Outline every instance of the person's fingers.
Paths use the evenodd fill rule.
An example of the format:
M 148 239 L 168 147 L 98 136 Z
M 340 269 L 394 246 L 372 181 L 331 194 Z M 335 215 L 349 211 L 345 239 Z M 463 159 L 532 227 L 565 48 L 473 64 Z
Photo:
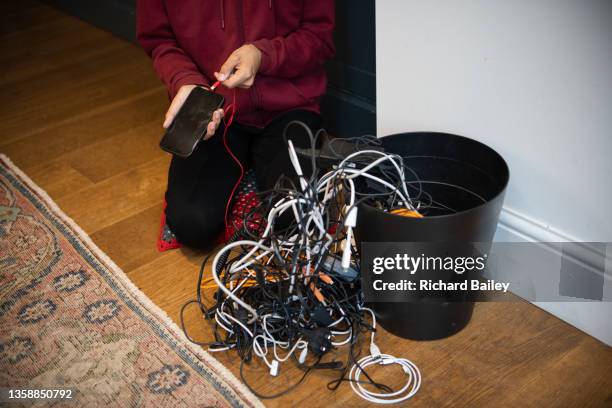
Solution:
M 192 88 L 181 88 L 175 96 L 172 101 L 165 115 L 165 118 L 163 124 L 163 128 L 168 128 L 172 123 L 178 112 L 184 103 Z
M 215 111 L 212 116 L 212 122 L 214 123 L 215 127 L 218 127 L 221 121 L 221 117 L 218 111 Z
M 221 123 L 221 121 L 224 115 L 224 111 L 223 109 L 219 109 L 215 111 L 214 110 L 211 120 L 208 125 L 207 127 L 207 131 L 204 137 L 205 141 L 211 137 L 215 134 Z
M 218 125 L 217 125 L 212 121 L 208 124 L 207 129 L 207 131 L 204 137 L 205 141 L 206 140 L 213 136 L 215 133 Z
M 165 120 L 164 118 L 163 126 L 164 128 L 168 128 L 171 124 L 183 103 L 184 103 L 184 100 L 180 100 L 183 98 L 175 97 L 169 107 L 165 115 Z
M 215 77 L 220 81 L 224 81 L 229 78 L 232 73 L 241 60 L 235 54 L 231 54 L 225 62 L 221 67 L 219 71 L 215 73 Z
M 231 89 L 239 86 L 249 79 L 250 75 L 245 69 L 239 69 L 233 73 L 227 80 L 222 83 L 227 88 Z
M 227 78 L 227 76 L 218 72 L 214 72 L 214 75 L 217 80 L 222 82 L 226 80 Z

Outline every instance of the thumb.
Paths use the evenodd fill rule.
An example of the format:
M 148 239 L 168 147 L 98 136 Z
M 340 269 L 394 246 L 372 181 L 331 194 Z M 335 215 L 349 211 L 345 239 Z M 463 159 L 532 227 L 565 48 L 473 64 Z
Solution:
M 168 128 L 172 123 L 177 114 L 184 102 L 185 98 L 179 93 L 172 101 L 165 115 L 165 119 L 163 123 L 163 128 Z
M 216 80 L 223 81 L 227 80 L 234 70 L 239 63 L 239 58 L 232 54 L 225 62 L 220 69 L 220 71 L 215 73 Z

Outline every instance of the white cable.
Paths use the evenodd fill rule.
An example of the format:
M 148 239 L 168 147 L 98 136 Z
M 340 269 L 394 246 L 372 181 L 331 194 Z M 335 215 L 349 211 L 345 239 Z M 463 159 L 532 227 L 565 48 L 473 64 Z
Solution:
M 398 194 L 408 208 L 413 210 L 411 203 L 410 196 L 407 190 L 405 180 L 405 176 L 401 167 L 396 163 L 395 159 L 397 158 L 402 159 L 398 156 L 385 153 L 373 150 L 363 150 L 354 153 L 348 156 L 338 165 L 338 169 L 327 173 L 319 180 L 320 184 L 327 182 L 329 177 L 330 179 L 346 173 L 350 173 L 350 176 L 345 176 L 344 178 L 350 179 L 362 176 L 373 180 L 387 187 L 392 190 L 397 190 L 396 186 L 366 172 L 370 169 L 387 160 L 391 162 L 395 168 L 400 178 L 403 194 L 399 191 L 397 191 Z M 355 170 L 354 168 L 347 168 L 348 164 L 353 164 L 349 160 L 361 154 L 375 154 L 383 156 L 372 162 L 365 167 L 359 170 Z
M 361 368 L 360 370 L 356 364 L 352 366 L 349 374 L 350 384 L 354 392 L 362 398 L 370 402 L 381 404 L 391 404 L 405 401 L 414 396 L 419 390 L 421 383 L 421 375 L 417 366 L 408 359 L 400 358 L 385 354 L 381 354 L 376 357 L 370 355 L 360 359 L 358 363 Z M 400 365 L 408 378 L 405 385 L 400 390 L 389 393 L 376 393 L 365 389 L 360 382 L 361 371 L 374 364 L 379 364 L 383 365 L 396 364 Z
M 226 351 L 234 348 L 234 345 L 230 345 L 230 346 L 219 347 L 215 348 L 208 348 L 207 351 L 210 352 L 217 352 Z
M 337 346 L 341 346 L 349 343 L 353 338 L 353 334 L 352 329 L 350 329 L 344 332 L 339 332 L 333 331 L 331 332 L 332 336 L 343 335 L 349 334 L 347 338 L 341 341 L 332 341 L 332 345 Z
M 341 163 L 339 167 L 342 167 L 342 163 L 348 162 L 348 160 L 361 154 L 378 154 L 384 156 L 379 159 L 371 163 L 362 169 L 360 171 L 365 172 L 381 163 L 383 161 L 388 160 L 392 163 L 401 179 L 401 185 L 407 198 L 411 198 L 410 197 L 407 191 L 403 169 L 396 163 L 395 158 L 399 158 L 400 162 L 402 160 L 399 156 L 373 150 L 363 150 L 354 153 L 346 157 Z
M 386 354 L 381 354 L 378 346 L 374 343 L 374 339 L 376 326 L 376 319 L 373 311 L 368 308 L 362 308 L 362 310 L 367 311 L 372 315 L 372 323 L 373 329 L 370 341 L 370 355 L 364 357 L 351 367 L 349 374 L 350 383 L 351 387 L 356 394 L 367 401 L 380 404 L 391 404 L 406 401 L 415 395 L 419 390 L 421 383 L 421 374 L 417 366 L 410 360 L 403 358 L 399 358 Z M 370 391 L 364 388 L 360 381 L 362 371 L 374 364 L 386 365 L 393 364 L 399 364 L 407 377 L 405 385 L 397 391 L 388 393 L 378 393 Z
M 228 251 L 237 246 L 244 245 L 254 245 L 259 248 L 263 247 L 262 242 L 258 242 L 247 240 L 233 242 L 227 245 L 218 252 L 215 257 L 212 264 L 212 276 L 218 287 L 227 294 L 227 296 L 232 298 L 235 302 L 251 312 L 252 316 L 248 322 L 249 324 L 253 322 L 257 319 L 257 312 L 251 306 L 247 304 L 239 298 L 222 283 L 219 278 L 217 274 L 217 264 L 221 255 L 225 252 Z M 272 250 L 268 248 L 263 248 L 265 249 L 270 251 Z
M 308 192 L 307 188 L 309 183 L 305 179 L 295 149 L 291 140 L 288 140 L 288 147 L 290 159 L 293 166 L 299 178 L 300 183 L 302 190 L 308 197 Z
M 254 336 L 251 330 L 241 322 L 230 314 L 226 313 L 224 313 L 224 317 L 229 318 L 233 321 L 239 325 L 252 337 Z
M 352 239 L 352 230 L 356 225 L 357 211 L 357 207 L 352 206 L 348 211 L 348 214 L 346 215 L 344 223 L 346 227 L 346 237 L 342 256 L 341 265 L 342 269 L 346 272 L 350 266 L 351 255 Z

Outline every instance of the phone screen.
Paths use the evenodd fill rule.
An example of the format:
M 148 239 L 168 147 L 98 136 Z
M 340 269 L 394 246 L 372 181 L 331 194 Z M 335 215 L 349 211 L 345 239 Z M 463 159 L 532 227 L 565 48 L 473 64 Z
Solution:
M 205 133 L 214 111 L 222 107 L 225 99 L 220 95 L 210 91 L 201 87 L 196 87 L 191 92 L 172 123 L 163 136 L 159 146 L 164 150 L 181 157 L 188 157 L 193 152 Z

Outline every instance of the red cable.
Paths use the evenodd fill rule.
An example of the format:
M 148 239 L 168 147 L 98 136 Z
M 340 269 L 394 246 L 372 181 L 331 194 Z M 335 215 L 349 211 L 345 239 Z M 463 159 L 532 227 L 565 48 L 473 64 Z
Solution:
M 233 91 L 232 103 L 225 108 L 223 120 L 225 126 L 223 134 L 223 143 L 227 151 L 234 161 L 236 162 L 240 169 L 240 176 L 233 188 L 226 204 L 225 215 L 224 219 L 226 235 L 227 240 L 227 235 L 230 230 L 229 225 L 228 217 L 230 205 L 234 195 L 244 176 L 244 167 L 240 161 L 233 153 L 228 145 L 227 138 L 228 130 L 233 121 L 236 110 L 236 88 Z M 229 119 L 227 116 L 229 111 L 230 113 Z M 216 83 L 214 87 L 218 86 Z

